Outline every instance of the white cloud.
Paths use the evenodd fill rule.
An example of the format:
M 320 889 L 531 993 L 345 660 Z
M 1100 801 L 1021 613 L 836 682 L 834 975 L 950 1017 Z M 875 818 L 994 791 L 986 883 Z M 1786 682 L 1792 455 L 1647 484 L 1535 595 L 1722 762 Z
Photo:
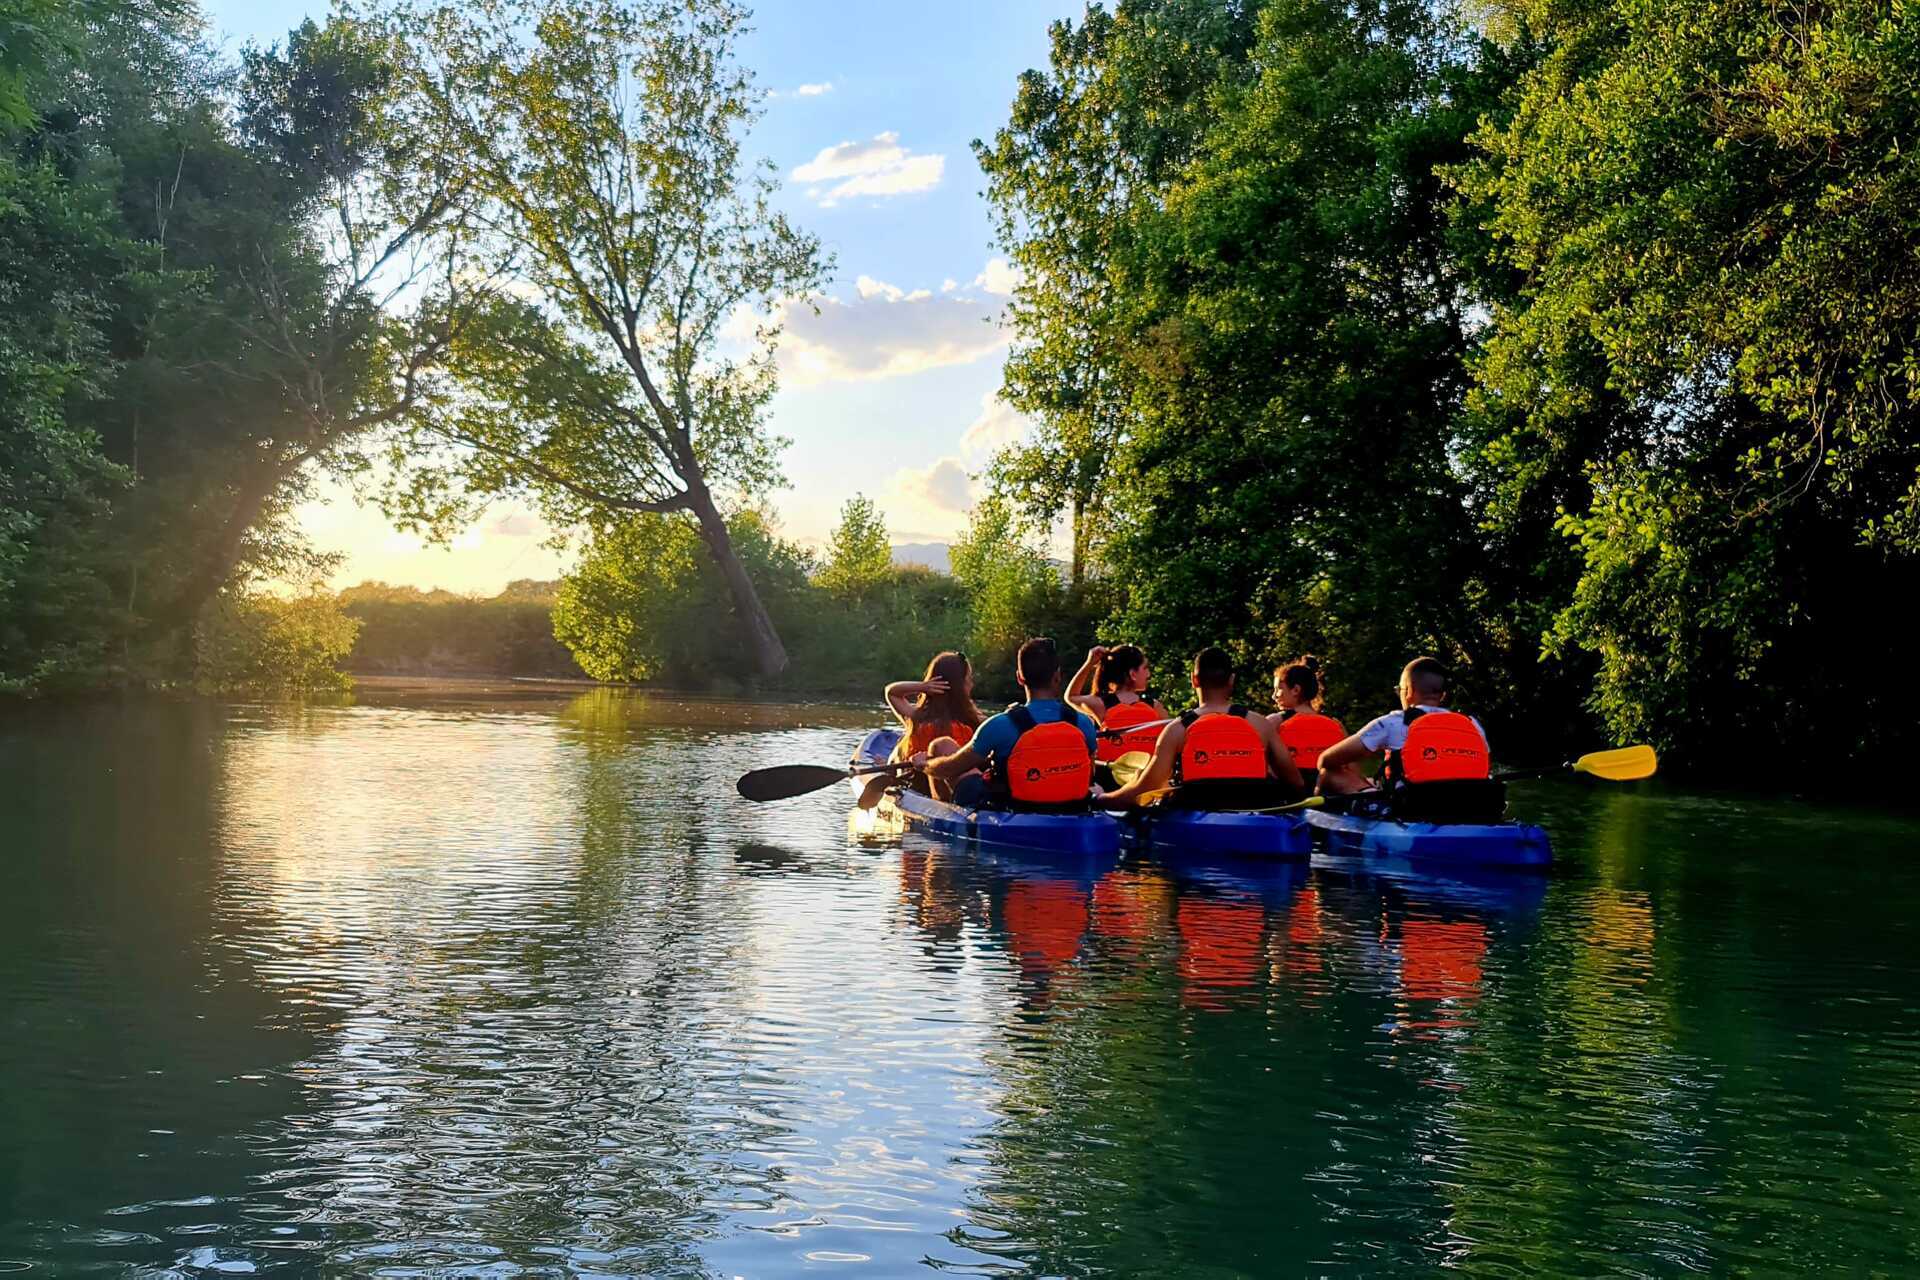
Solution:
M 954 292 L 959 286 L 958 281 L 950 277 L 943 280 L 940 291 L 944 294 Z
M 942 519 L 965 515 L 974 501 L 974 481 L 959 458 L 943 457 L 926 469 L 904 469 L 895 473 L 889 484 L 890 495 L 897 501 L 892 505 L 906 504 L 906 510 L 929 517 L 929 523 L 939 524 Z
M 1008 336 L 994 323 L 999 307 L 976 299 L 937 297 L 925 289 L 909 292 L 868 276 L 855 282 L 859 297 L 848 302 L 829 297 L 790 301 L 776 311 L 772 319 L 783 328 L 778 355 L 785 383 L 804 387 L 836 382 L 875 380 L 918 373 L 929 369 L 971 363 L 1003 348 Z M 727 337 L 751 337 L 756 317 L 736 314 L 727 324 Z
M 1004 258 L 996 257 L 989 260 L 982 271 L 972 282 L 973 287 L 998 296 L 1009 296 L 1023 278 L 1023 272 Z
M 929 154 L 914 154 L 900 145 L 898 132 L 886 131 L 865 142 L 844 142 L 821 150 L 814 159 L 792 170 L 794 180 L 812 185 L 806 194 L 824 207 L 831 207 L 842 200 L 861 196 L 886 197 L 928 191 L 938 185 L 944 174 L 945 156 Z
M 820 96 L 832 92 L 834 88 L 833 82 L 819 82 L 799 85 L 795 92 L 797 96 L 806 97 Z
M 980 412 L 964 431 L 961 440 L 962 451 L 969 457 L 985 458 L 1025 438 L 1032 424 L 1030 419 L 1009 405 L 994 392 L 988 392 L 983 398 Z

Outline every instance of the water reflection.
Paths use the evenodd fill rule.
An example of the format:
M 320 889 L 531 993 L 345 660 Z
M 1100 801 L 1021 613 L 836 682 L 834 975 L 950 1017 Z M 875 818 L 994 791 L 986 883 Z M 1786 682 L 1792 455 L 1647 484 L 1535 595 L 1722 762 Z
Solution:
M 849 842 L 844 789 L 766 807 L 740 805 L 731 778 L 761 764 L 842 759 L 851 735 L 823 711 L 775 733 L 738 705 L 574 692 L 543 705 L 103 708 L 1 729 L 0 895 L 0 1257 L 46 1270 L 281 1269 L 290 1273 L 763 1275 L 858 1266 L 873 1274 L 1223 1274 L 1461 1266 L 1490 1271 L 1899 1270 L 1920 1242 L 1911 1172 L 1920 1153 L 1913 865 L 1886 820 L 1814 825 L 1795 810 L 1571 789 L 1523 794 L 1552 823 L 1562 861 L 1554 876 L 1472 876 L 1382 860 L 1284 864 L 1000 855 L 906 833 Z

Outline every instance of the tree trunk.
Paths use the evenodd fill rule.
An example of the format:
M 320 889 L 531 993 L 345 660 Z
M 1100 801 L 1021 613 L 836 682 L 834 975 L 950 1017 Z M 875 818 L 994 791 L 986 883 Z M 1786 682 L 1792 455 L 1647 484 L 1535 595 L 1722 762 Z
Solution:
M 1076 493 L 1072 501 L 1071 522 L 1071 549 L 1070 584 L 1075 587 L 1083 586 L 1085 571 L 1085 512 L 1082 497 Z
M 696 482 L 688 493 L 689 506 L 698 520 L 710 553 L 726 580 L 736 611 L 747 631 L 761 676 L 774 676 L 788 667 L 788 655 L 768 613 L 734 548 L 724 520 L 704 485 Z
M 144 632 L 151 637 L 166 637 L 192 625 L 212 596 L 228 582 L 238 564 L 246 538 L 292 468 L 285 464 L 263 466 L 247 478 L 235 500 L 233 510 L 212 546 L 175 594 L 148 622 Z

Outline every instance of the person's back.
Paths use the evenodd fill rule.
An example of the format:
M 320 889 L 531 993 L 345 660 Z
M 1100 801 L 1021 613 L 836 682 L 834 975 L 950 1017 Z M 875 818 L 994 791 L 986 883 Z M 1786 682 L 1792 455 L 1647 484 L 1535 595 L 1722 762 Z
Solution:
M 885 698 L 905 731 L 893 754 L 896 760 L 907 760 L 917 753 L 932 751 L 936 746 L 945 745 L 949 748 L 966 745 L 983 719 L 972 701 L 973 676 L 971 666 L 965 655 L 956 651 L 942 651 L 929 662 L 924 680 L 893 682 L 886 687 Z
M 1148 767 L 1131 782 L 1104 796 L 1102 802 L 1119 807 L 1145 802 L 1170 787 L 1192 803 L 1205 792 L 1223 792 L 1266 782 L 1270 776 L 1292 794 L 1302 790 L 1300 776 L 1267 718 L 1231 702 L 1234 678 L 1230 655 L 1212 645 L 1195 656 L 1191 679 L 1200 704 L 1161 731 Z
M 1475 718 L 1444 705 L 1450 692 L 1447 670 L 1435 659 L 1423 656 L 1407 664 L 1398 686 L 1402 709 L 1375 718 L 1355 734 L 1321 752 L 1320 791 L 1344 794 L 1373 786 L 1358 770 L 1358 764 L 1371 757 L 1385 757 L 1381 782 L 1388 786 L 1434 782 L 1479 780 L 1489 778 L 1491 762 L 1485 731 Z
M 1021 805 L 1052 806 L 1084 803 L 1090 790 L 1096 741 L 1096 723 L 1061 699 L 1058 657 L 1051 641 L 1039 637 L 1023 644 L 1016 659 L 1016 677 L 1025 689 L 1028 700 L 982 722 L 968 744 L 951 754 L 921 761 L 936 783 L 952 779 L 951 799 L 966 806 L 1010 802 Z

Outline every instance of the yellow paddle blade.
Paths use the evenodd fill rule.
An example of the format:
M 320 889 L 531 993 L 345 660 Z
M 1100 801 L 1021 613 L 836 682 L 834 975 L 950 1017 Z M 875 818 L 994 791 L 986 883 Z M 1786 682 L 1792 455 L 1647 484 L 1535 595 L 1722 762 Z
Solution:
M 1636 745 L 1587 754 L 1574 761 L 1572 767 L 1574 771 L 1613 781 L 1639 780 L 1653 776 L 1657 768 L 1657 757 L 1653 747 L 1646 745 Z
M 1111 762 L 1109 766 L 1117 782 L 1122 785 L 1129 785 L 1148 770 L 1152 759 L 1151 753 L 1144 751 L 1136 751 L 1123 754 Z

